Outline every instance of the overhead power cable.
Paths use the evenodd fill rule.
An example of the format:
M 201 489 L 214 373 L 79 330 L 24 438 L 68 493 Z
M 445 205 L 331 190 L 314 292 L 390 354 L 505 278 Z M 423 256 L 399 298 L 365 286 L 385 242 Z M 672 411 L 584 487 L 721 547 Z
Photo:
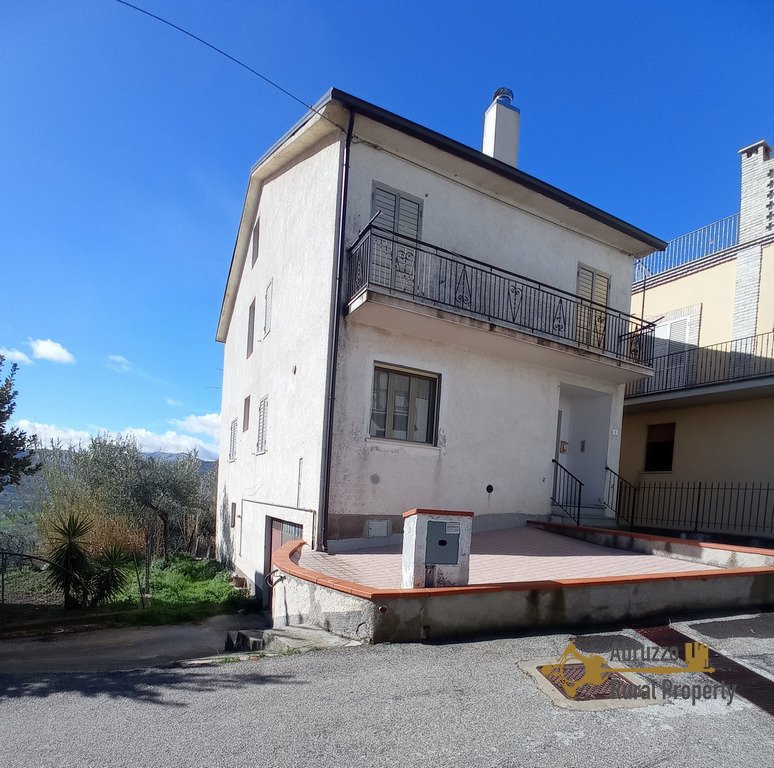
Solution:
M 311 105 L 274 81 L 222 49 L 178 25 L 156 14 L 124 0 L 114 0 L 118 3 L 132 9 L 153 19 L 185 35 L 209 48 L 234 63 L 243 68 L 315 114 L 325 119 L 345 133 L 342 127 Z

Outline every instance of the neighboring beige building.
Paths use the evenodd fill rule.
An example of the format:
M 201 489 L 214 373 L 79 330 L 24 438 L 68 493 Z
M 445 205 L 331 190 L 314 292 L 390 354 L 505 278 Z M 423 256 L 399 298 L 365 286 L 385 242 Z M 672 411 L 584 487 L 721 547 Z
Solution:
M 626 481 L 638 485 L 702 483 L 772 485 L 769 496 L 774 503 L 774 163 L 769 145 L 764 140 L 741 150 L 741 198 L 740 213 L 672 241 L 666 250 L 643 259 L 635 271 L 631 309 L 656 324 L 654 377 L 629 384 L 626 392 L 619 473 Z M 766 510 L 766 525 L 774 528 L 774 513 L 767 506 L 765 497 L 749 502 Z
M 474 511 L 476 530 L 507 528 L 561 510 L 574 519 L 602 512 L 607 466 L 618 466 L 624 384 L 650 374 L 653 327 L 628 314 L 633 260 L 664 246 L 663 241 L 517 169 L 519 114 L 503 88 L 486 111 L 482 152 L 342 92 L 333 89 L 251 171 L 217 334 L 224 347 L 218 554 L 259 589 L 270 569 L 271 553 L 287 539 L 302 538 L 319 550 L 399 543 L 406 509 L 425 507 Z

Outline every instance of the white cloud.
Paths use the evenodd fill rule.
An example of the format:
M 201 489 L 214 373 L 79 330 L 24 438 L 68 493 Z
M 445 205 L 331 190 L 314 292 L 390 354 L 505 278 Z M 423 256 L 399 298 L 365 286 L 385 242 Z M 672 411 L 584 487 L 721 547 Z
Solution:
M 152 452 L 182 453 L 197 450 L 200 458 L 209 460 L 218 458 L 217 434 L 208 434 L 212 439 L 201 438 L 171 430 L 163 433 L 156 433 L 144 428 L 129 427 L 117 433 L 123 436 L 133 436 L 143 451 Z M 96 429 L 92 432 L 61 427 L 54 425 L 21 419 L 15 424 L 29 435 L 35 434 L 43 447 L 48 447 L 51 440 L 58 441 L 65 445 L 87 444 L 93 435 L 110 432 Z M 209 414 L 203 417 L 189 417 L 185 421 L 198 418 L 206 420 L 214 417 L 219 422 L 219 414 Z M 197 431 L 192 428 L 186 431 Z
M 171 407 L 181 407 L 185 404 L 182 402 L 171 398 L 167 398 L 166 400 L 166 404 Z
M 171 453 L 178 453 L 187 452 L 196 449 L 201 459 L 215 459 L 218 455 L 218 445 L 189 435 L 181 434 L 175 431 L 168 431 L 164 433 L 155 433 L 143 428 L 129 428 L 122 431 L 121 434 L 134 436 L 142 449 L 148 452 L 153 452 L 157 451 Z
M 204 434 L 218 442 L 220 431 L 220 413 L 211 413 L 203 415 L 190 415 L 183 419 L 179 420 L 172 420 L 171 423 L 183 431 L 198 434 Z
M 22 351 L 17 349 L 0 348 L 0 356 L 4 357 L 9 362 L 14 363 L 18 363 L 27 365 L 32 364 L 32 361 L 28 355 Z
M 109 368 L 115 371 L 125 373 L 132 371 L 132 367 L 128 359 L 121 355 L 111 355 L 113 354 L 107 356 L 108 362 L 107 364 Z
M 80 443 L 88 443 L 91 437 L 90 433 L 85 431 L 59 427 L 55 425 L 30 421 L 25 419 L 19 419 L 16 425 L 30 436 L 36 435 L 43 447 L 48 447 L 51 441 L 58 441 L 66 446 L 71 445 L 76 445 Z
M 41 359 L 59 363 L 70 364 L 75 362 L 75 358 L 67 349 L 57 342 L 50 339 L 38 339 L 27 342 L 31 348 L 35 359 Z

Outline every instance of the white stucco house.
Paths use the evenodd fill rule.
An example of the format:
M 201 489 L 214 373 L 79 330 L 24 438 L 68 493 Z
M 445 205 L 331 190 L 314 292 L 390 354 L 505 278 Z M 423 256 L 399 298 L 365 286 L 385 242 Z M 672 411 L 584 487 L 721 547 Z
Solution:
M 402 532 L 402 512 L 417 507 L 474 511 L 474 531 L 510 527 L 555 511 L 577 518 L 580 507 L 601 508 L 607 464 L 617 469 L 624 384 L 651 373 L 653 327 L 628 314 L 633 260 L 665 247 L 662 240 L 517 169 L 519 114 L 507 89 L 498 90 L 484 117 L 483 151 L 479 151 L 333 88 L 251 170 L 216 336 L 225 345 L 218 501 L 218 547 L 221 558 L 260 590 L 270 567 L 272 551 L 289 539 L 302 537 L 314 547 L 330 551 L 395 542 Z

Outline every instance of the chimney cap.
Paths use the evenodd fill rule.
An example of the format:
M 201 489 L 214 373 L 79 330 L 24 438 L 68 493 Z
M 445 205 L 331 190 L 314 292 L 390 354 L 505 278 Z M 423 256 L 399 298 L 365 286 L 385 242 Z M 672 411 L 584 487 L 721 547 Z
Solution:
M 513 91 L 506 87 L 500 87 L 494 92 L 493 97 L 493 102 L 498 102 L 505 103 L 509 105 L 512 103 L 514 96 Z

